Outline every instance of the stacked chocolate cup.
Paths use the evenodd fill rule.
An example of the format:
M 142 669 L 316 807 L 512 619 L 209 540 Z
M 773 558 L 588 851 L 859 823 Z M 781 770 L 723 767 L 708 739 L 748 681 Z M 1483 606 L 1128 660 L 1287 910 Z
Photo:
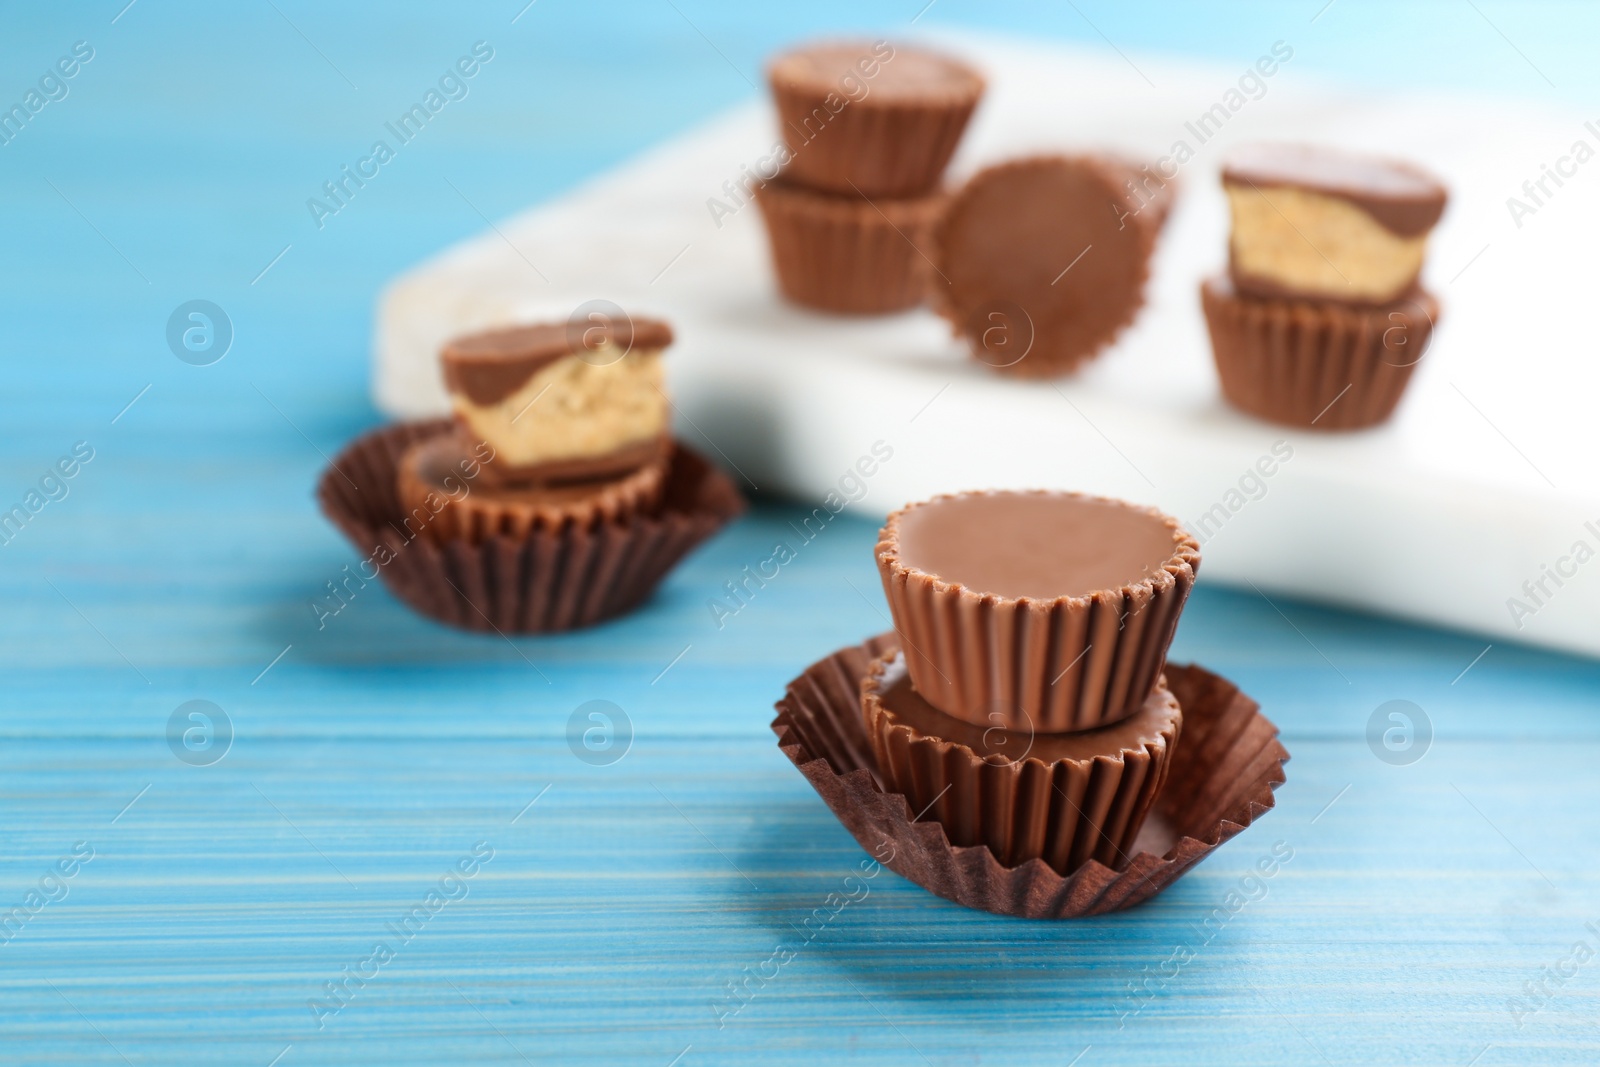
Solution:
M 755 190 L 767 227 L 780 290 L 792 302 L 823 311 L 860 314 L 886 313 L 914 307 L 924 300 L 931 268 L 925 249 L 945 200 L 938 183 L 985 89 L 984 78 L 971 67 L 947 56 L 878 41 L 813 44 L 782 54 L 770 64 L 768 74 L 784 142 L 781 173 Z
M 894 512 L 883 529 L 875 553 L 900 646 L 872 663 L 861 683 L 862 716 L 884 786 L 905 796 L 918 817 L 940 822 L 953 846 L 986 845 L 1006 867 L 1038 858 L 1064 875 L 1093 859 L 1116 871 L 1130 862 L 1136 838 L 1167 776 L 1182 724 L 1182 710 L 1163 678 L 1166 654 L 1199 565 L 1198 543 L 1173 519 L 1153 509 L 1072 493 L 994 491 L 942 496 Z
M 441 351 L 441 367 L 455 418 L 390 426 L 361 437 L 334 460 L 318 487 L 322 506 L 399 597 L 423 613 L 451 624 L 501 632 L 549 632 L 590 625 L 637 607 L 683 556 L 742 511 L 743 503 L 729 479 L 672 437 L 663 363 L 674 334 L 667 322 L 585 307 L 567 321 L 505 327 L 451 339 Z
M 1223 394 L 1234 407 L 1272 422 L 1328 430 L 1352 430 L 1380 424 L 1392 415 L 1429 344 L 1439 313 L 1438 301 L 1419 284 L 1428 236 L 1445 209 L 1447 190 L 1435 177 L 1409 163 L 1308 146 L 1267 144 L 1244 147 L 1231 155 L 1221 174 L 1233 216 L 1228 273 L 1203 282 L 1201 293 Z

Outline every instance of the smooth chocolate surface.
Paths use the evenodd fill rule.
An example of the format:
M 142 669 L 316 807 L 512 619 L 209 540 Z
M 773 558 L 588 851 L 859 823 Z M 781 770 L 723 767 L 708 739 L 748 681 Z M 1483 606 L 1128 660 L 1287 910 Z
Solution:
M 671 326 L 658 320 L 625 318 L 620 321 L 547 323 L 487 331 L 454 339 L 445 346 L 441 354 L 446 386 L 451 393 L 464 395 L 477 405 L 492 405 L 512 394 L 537 371 L 563 357 L 596 350 L 609 343 L 624 350 L 665 348 L 673 342 Z
M 1098 591 L 1115 590 L 1148 577 L 1174 556 L 1178 546 L 1174 529 L 1157 514 L 1115 502 L 1060 493 L 994 492 L 939 498 L 905 510 L 898 523 L 899 561 L 904 565 L 974 592 L 1012 598 L 1083 597 Z
M 953 58 L 924 50 L 863 41 L 827 43 L 809 46 L 778 56 L 769 67 L 769 76 L 775 86 L 825 94 L 832 91 L 841 94 L 859 92 L 856 86 L 866 86 L 866 94 L 851 100 L 851 106 L 907 102 L 925 98 L 976 97 L 984 88 L 983 79 L 975 70 Z
M 975 357 L 1009 374 L 1038 377 L 1062 375 L 1096 353 L 1132 321 L 1142 303 L 1149 262 L 1164 213 L 1154 205 L 1141 211 L 1141 201 L 1127 187 L 1130 172 L 1126 163 L 1095 157 L 1046 156 L 1008 162 L 982 171 L 955 195 L 936 231 L 936 262 L 941 276 L 932 289 L 942 311 L 968 340 Z
M 1011 762 L 1029 757 L 1047 764 L 1063 760 L 1080 762 L 1139 750 L 1147 746 L 1165 747 L 1164 734 L 1174 733 L 1174 724 L 1181 721 L 1181 711 L 1175 698 L 1159 683 L 1136 713 L 1113 724 L 1095 729 L 1058 733 L 986 727 L 956 719 L 929 704 L 915 689 L 906 668 L 904 653 L 898 653 L 875 680 L 870 674 L 864 691 L 876 699 L 893 724 L 905 726 L 918 736 L 942 739 L 969 748 L 980 757 Z
M 1441 218 L 1448 196 L 1445 186 L 1428 172 L 1407 162 L 1352 153 L 1332 148 L 1305 145 L 1264 143 L 1234 149 L 1225 162 L 1222 173 L 1223 183 L 1253 186 L 1259 188 L 1284 187 L 1299 188 L 1343 199 L 1359 207 L 1389 231 L 1399 236 L 1413 237 L 1428 233 Z

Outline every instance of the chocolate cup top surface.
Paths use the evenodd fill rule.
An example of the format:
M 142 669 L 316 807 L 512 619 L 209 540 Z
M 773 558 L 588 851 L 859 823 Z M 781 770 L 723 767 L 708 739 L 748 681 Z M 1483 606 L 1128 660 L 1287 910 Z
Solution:
M 1149 263 L 1165 212 L 1160 202 L 1151 211 L 1131 189 L 1128 164 L 1098 156 L 1040 156 L 1003 163 L 980 172 L 955 194 L 935 231 L 934 260 L 944 281 L 933 290 L 940 310 L 968 340 L 976 358 L 1007 374 L 1046 378 L 1066 373 L 1101 350 L 1132 320 L 1142 305 Z
M 884 787 L 861 714 L 860 685 L 871 661 L 899 647 L 891 632 L 839 651 L 814 663 L 790 683 L 771 724 L 780 746 L 846 829 L 871 856 L 928 891 L 969 908 L 1029 919 L 1079 918 L 1127 909 L 1156 895 L 1274 806 L 1273 791 L 1286 780 L 1282 766 L 1290 757 L 1258 705 L 1227 680 L 1198 666 L 1167 665 L 1167 684 L 1183 708 L 1182 737 L 1169 766 L 1167 779 L 1122 871 L 1092 860 L 1065 876 L 1038 858 L 1007 868 L 984 846 L 954 846 L 939 823 L 918 820 L 906 797 Z
M 778 55 L 768 65 L 768 78 L 775 92 L 801 92 L 823 97 L 831 93 L 843 96 L 857 91 L 854 86 L 866 86 L 866 95 L 849 97 L 851 107 L 888 107 L 944 106 L 978 99 L 986 88 L 982 75 L 968 64 L 939 52 L 894 45 L 885 60 L 886 43 L 866 41 L 831 41 L 813 43 Z
M 496 403 L 513 393 L 537 371 L 561 358 L 591 352 L 608 343 L 624 350 L 660 350 L 673 342 L 672 328 L 664 321 L 624 316 L 620 321 L 606 317 L 557 323 L 545 323 L 499 328 L 458 337 L 446 343 L 440 355 L 447 389 L 452 393 L 462 395 L 481 406 Z
M 983 599 L 1033 602 L 1046 608 L 1067 602 L 1083 602 L 1112 594 L 1129 595 L 1171 582 L 1177 571 L 1199 569 L 1199 544 L 1176 519 L 1155 509 L 1080 493 L 1034 490 L 1030 491 L 981 491 L 943 495 L 905 507 L 889 515 L 875 550 L 881 567 L 933 582 L 934 590 Z
M 1441 181 L 1422 168 L 1405 161 L 1350 152 L 1329 147 L 1299 144 L 1259 143 L 1236 147 L 1224 160 L 1222 183 L 1266 187 L 1291 187 L 1342 199 L 1356 205 L 1396 236 L 1413 237 L 1427 233 L 1437 224 L 1446 206 L 1448 191 Z
M 1034 762 L 1047 767 L 1059 763 L 1089 764 L 1098 761 L 1120 761 L 1150 748 L 1164 749 L 1177 732 L 1182 710 L 1170 692 L 1158 684 L 1137 713 L 1112 724 L 1089 730 L 1055 733 L 1009 729 L 997 726 L 983 727 L 949 716 L 926 701 L 912 685 L 903 653 L 897 650 L 872 662 L 862 682 L 863 706 L 872 705 L 887 718 L 888 726 L 907 729 L 913 737 L 941 741 L 963 750 L 968 759 L 1003 764 Z

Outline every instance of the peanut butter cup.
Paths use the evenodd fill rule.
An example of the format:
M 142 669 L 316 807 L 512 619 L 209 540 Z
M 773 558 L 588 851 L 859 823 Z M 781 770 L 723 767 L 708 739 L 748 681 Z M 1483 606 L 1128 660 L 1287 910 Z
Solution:
M 494 454 L 485 466 L 490 483 L 523 484 L 601 479 L 627 473 L 660 454 L 660 441 L 669 430 L 669 406 L 664 387 L 662 351 L 673 342 L 672 330 L 664 321 L 597 314 L 564 323 L 535 324 L 481 332 L 451 340 L 441 353 L 443 375 L 457 421 L 466 440 L 488 442 Z
M 673 339 L 669 326 L 651 319 L 632 320 L 619 309 L 586 313 L 593 303 L 565 323 L 521 326 L 460 337 L 446 345 L 441 359 L 456 418 L 395 426 L 363 436 L 332 462 L 318 489 L 324 510 L 368 557 L 395 594 L 425 614 L 465 628 L 544 633 L 590 625 L 640 604 L 683 555 L 742 511 L 742 499 L 727 477 L 669 437 L 668 396 L 662 389 L 661 351 Z
M 1070 733 L 1046 733 L 979 726 L 953 718 L 930 705 L 913 686 L 902 653 L 896 651 L 874 660 L 861 684 L 863 715 L 884 786 L 905 796 L 919 816 L 939 822 L 953 846 L 985 845 L 1008 868 L 1038 858 L 1065 875 L 1092 859 L 1116 871 L 1127 865 L 1148 812 L 1166 781 L 1168 764 L 1178 740 L 1183 715 L 1174 696 L 1159 683 L 1135 713 L 1111 725 Z
M 465 473 L 475 467 L 473 448 L 455 432 L 418 443 L 402 459 L 397 475 L 399 503 L 407 518 L 439 543 L 460 537 L 476 543 L 498 535 L 519 538 L 538 528 L 557 529 L 570 525 L 589 527 L 599 522 L 618 520 L 655 505 L 660 496 L 672 443 L 663 437 L 650 443 L 645 458 L 630 471 L 576 479 L 493 483 L 482 480 L 483 465 L 476 479 Z
M 1008 867 L 990 847 L 956 845 L 945 828 L 885 781 L 864 722 L 861 688 L 872 662 L 897 652 L 898 642 L 891 632 L 819 659 L 789 683 L 772 725 L 780 747 L 844 827 L 873 859 L 933 893 L 971 908 L 1032 919 L 1062 919 L 1104 914 L 1128 908 L 1161 893 L 1220 845 L 1260 818 L 1274 803 L 1273 790 L 1285 780 L 1283 765 L 1289 756 L 1257 704 L 1228 681 L 1197 666 L 1168 665 L 1164 683 L 1182 708 L 1182 743 L 1167 746 L 1166 777 L 1138 835 L 1115 868 L 1091 858 L 1065 875 L 1039 858 Z
M 839 195 L 813 191 L 779 178 L 758 188 L 755 193 L 766 223 L 776 275 L 783 295 L 795 304 L 836 313 L 869 314 L 899 311 L 921 304 L 928 289 L 932 227 L 945 201 L 940 194 L 873 202 L 855 194 Z
M 1137 712 L 1155 686 L 1200 561 L 1198 544 L 1174 519 L 1155 510 L 1076 493 L 992 491 L 940 496 L 893 513 L 881 532 L 875 555 L 912 682 L 930 704 L 954 718 L 979 725 L 1048 733 L 1099 727 Z
M 868 197 L 917 197 L 934 190 L 983 92 L 984 78 L 963 62 L 935 52 L 876 41 L 816 43 L 781 54 L 769 64 L 768 75 L 789 157 L 787 172 L 791 181 L 817 190 Z
M 1228 275 L 1203 282 L 1201 295 L 1223 394 L 1233 406 L 1258 417 L 1285 424 L 1329 430 L 1351 430 L 1377 425 L 1390 417 L 1431 340 L 1439 315 L 1438 301 L 1419 284 L 1428 236 L 1444 211 L 1448 194 L 1437 178 L 1408 163 L 1309 146 L 1263 144 L 1236 149 L 1221 173 L 1232 214 Z
M 1338 302 L 1252 297 L 1237 292 L 1230 277 L 1222 275 L 1202 283 L 1202 301 L 1223 396 L 1235 407 L 1258 418 L 1281 424 L 1332 431 L 1363 429 L 1389 420 L 1431 341 L 1440 310 L 1436 299 L 1418 287 L 1411 297 L 1384 307 L 1361 307 Z
M 1448 194 L 1442 183 L 1420 168 L 1402 161 L 1356 154 L 1326 147 L 1290 144 L 1254 144 L 1234 150 L 1226 161 L 1221 176 L 1231 209 L 1230 270 L 1236 291 L 1243 296 L 1320 299 L 1370 306 L 1387 306 L 1412 293 L 1423 265 L 1428 236 L 1444 212 Z
M 1132 321 L 1143 303 L 1150 258 L 1171 198 L 1165 186 L 1149 197 L 1142 194 L 1127 163 L 1093 156 L 1042 156 L 1003 163 L 980 172 L 955 194 L 935 230 L 933 258 L 939 275 L 932 289 L 935 304 L 968 343 L 975 358 L 1008 375 L 1049 378 L 1068 373 L 1098 352 Z

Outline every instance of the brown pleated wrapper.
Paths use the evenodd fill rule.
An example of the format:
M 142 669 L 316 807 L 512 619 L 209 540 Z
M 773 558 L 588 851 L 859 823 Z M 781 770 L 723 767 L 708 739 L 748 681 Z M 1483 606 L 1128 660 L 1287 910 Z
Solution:
M 791 682 L 772 725 L 782 749 L 860 845 L 898 873 L 935 894 L 973 909 L 1026 918 L 1077 918 L 1121 910 L 1153 897 L 1275 805 L 1272 791 L 1286 780 L 1282 765 L 1289 758 L 1272 723 L 1230 682 L 1197 666 L 1167 666 L 1167 684 L 1184 709 L 1183 738 L 1169 765 L 1168 778 L 1125 867 L 1117 871 L 1093 859 L 1065 877 L 1039 858 L 1008 868 L 986 847 L 953 846 L 940 823 L 914 820 L 915 811 L 903 795 L 884 789 L 860 713 L 859 686 L 871 660 L 898 647 L 894 634 L 884 634 L 820 660 Z
M 919 305 L 927 292 L 930 269 L 926 255 L 932 229 L 945 200 L 940 194 L 912 199 L 869 201 L 859 196 L 817 193 L 777 179 L 758 187 L 755 193 L 766 223 L 776 276 L 783 295 L 796 304 L 824 311 L 852 314 L 873 314 L 899 311 Z
M 953 846 L 987 846 L 1004 867 L 1038 858 L 1065 875 L 1092 859 L 1114 870 L 1126 864 L 1147 815 L 1166 779 L 1170 759 L 1178 743 L 1182 717 L 1172 693 L 1158 684 L 1144 706 L 1160 730 L 1140 723 L 1141 742 L 1115 727 L 1069 735 L 1077 747 L 1095 752 L 1082 758 L 1041 758 L 1044 738 L 1016 733 L 1003 734 L 954 721 L 929 708 L 917 713 L 913 724 L 886 710 L 881 694 L 903 669 L 900 651 L 872 661 L 861 687 L 862 713 L 884 789 L 904 795 L 914 811 L 941 824 Z M 991 738 L 1019 758 L 994 754 Z
M 743 511 L 744 502 L 729 478 L 680 443 L 674 445 L 660 505 L 622 522 L 604 522 L 590 529 L 537 530 L 522 538 L 495 536 L 477 544 L 461 538 L 439 545 L 422 536 L 407 536 L 397 495 L 396 468 L 404 451 L 414 442 L 451 431 L 452 422 L 443 419 L 393 425 L 363 435 L 344 449 L 320 478 L 317 494 L 323 511 L 364 555 L 384 548 L 392 558 L 378 569 L 393 595 L 424 615 L 464 629 L 528 633 L 568 630 L 591 625 L 626 612 L 643 602 L 680 559 Z
M 1398 405 L 1416 367 L 1427 350 L 1440 312 L 1436 298 L 1418 287 L 1411 297 L 1386 307 L 1357 307 L 1329 301 L 1241 296 L 1225 274 L 1203 282 L 1201 294 L 1222 391 L 1230 405 L 1270 422 L 1329 431 L 1362 429 L 1388 421 Z
M 664 457 L 648 461 L 627 475 L 601 480 L 591 486 L 556 486 L 540 491 L 499 489 L 483 484 L 470 484 L 457 475 L 457 483 L 468 489 L 465 494 L 451 498 L 421 469 L 428 462 L 424 452 L 437 438 L 414 443 L 402 454 L 397 475 L 397 501 L 402 515 L 429 514 L 428 498 L 443 500 L 443 505 L 419 531 L 439 545 L 461 538 L 478 544 L 498 535 L 521 540 L 537 530 L 558 530 L 566 526 L 592 530 L 606 522 L 627 522 L 633 515 L 651 510 L 659 502 L 666 479 L 668 460 Z
M 1084 596 L 1039 600 L 982 594 L 903 565 L 899 560 L 897 522 L 904 509 L 889 516 L 875 551 L 884 590 L 916 689 L 939 710 L 973 724 L 1050 733 L 1090 729 L 1113 722 L 1138 709 L 1156 684 L 1200 563 L 1199 545 L 1176 520 L 1153 509 L 1141 509 L 1161 518 L 1174 532 L 1173 556 L 1153 574 L 1124 586 Z M 1105 499 L 1065 493 L 1056 495 L 1086 499 Z
M 898 60 L 945 65 L 955 76 L 936 85 L 930 82 L 918 94 L 875 92 L 874 79 L 859 77 L 855 81 L 866 88 L 866 96 L 850 101 L 835 80 L 785 77 L 782 70 L 785 56 L 777 57 L 767 70 L 781 133 L 790 152 L 789 172 L 792 179 L 817 190 L 872 197 L 903 197 L 923 195 L 937 186 L 986 87 L 979 72 L 953 58 L 899 46 L 885 68 Z M 859 45 L 864 56 L 872 46 Z M 830 94 L 837 109 L 828 108 Z

